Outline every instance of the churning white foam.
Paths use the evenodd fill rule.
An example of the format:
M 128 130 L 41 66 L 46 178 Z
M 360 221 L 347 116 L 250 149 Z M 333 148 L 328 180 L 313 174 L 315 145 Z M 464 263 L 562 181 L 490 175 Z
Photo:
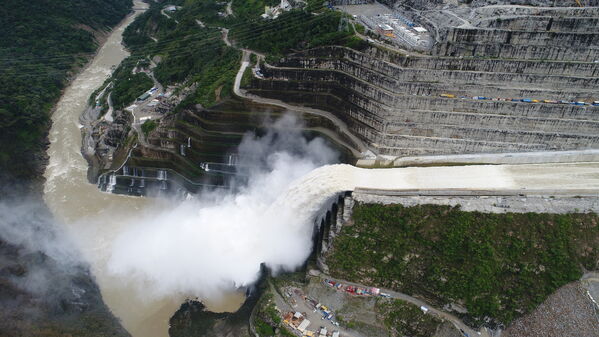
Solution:
M 215 191 L 203 193 L 182 201 L 168 211 L 149 211 L 119 235 L 114 243 L 108 266 L 110 272 L 141 285 L 144 293 L 154 296 L 167 296 L 178 294 L 211 298 L 237 287 L 248 285 L 254 282 L 259 275 L 260 265 L 264 263 L 276 271 L 293 269 L 302 264 L 311 251 L 312 227 L 309 223 L 314 214 L 312 207 L 321 199 L 313 199 L 299 215 L 296 208 L 287 208 L 290 203 L 277 201 L 293 182 L 320 166 L 336 161 L 336 153 L 327 146 L 322 139 L 305 140 L 294 117 L 286 116 L 275 123 L 272 130 L 262 137 L 247 134 L 239 147 L 240 178 L 236 182 L 234 191 L 224 192 Z
M 233 192 L 211 192 L 198 195 L 181 202 L 168 211 L 149 212 L 116 238 L 109 262 L 109 271 L 140 283 L 145 294 L 156 296 L 168 296 L 176 294 L 193 295 L 205 298 L 213 298 L 232 288 L 248 285 L 256 281 L 262 262 L 275 271 L 295 269 L 303 263 L 311 251 L 314 219 L 328 202 L 340 192 L 353 190 L 357 187 L 384 189 L 439 188 L 512 188 L 513 182 L 500 166 L 486 166 L 388 169 L 369 170 L 341 164 L 325 165 L 335 160 L 335 153 L 319 139 L 306 141 L 299 132 L 296 120 L 286 117 L 274 124 L 274 129 L 262 138 L 247 134 L 239 148 L 245 182 Z

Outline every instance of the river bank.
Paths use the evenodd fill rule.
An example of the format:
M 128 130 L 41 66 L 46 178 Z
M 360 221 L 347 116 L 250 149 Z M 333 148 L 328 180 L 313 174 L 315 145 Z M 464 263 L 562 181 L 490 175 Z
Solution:
M 82 45 L 89 40 L 82 38 L 79 53 L 65 47 L 59 56 L 49 57 L 53 51 L 46 50 L 49 59 L 37 59 L 31 56 L 13 59 L 16 63 L 14 70 L 19 70 L 10 81 L 11 91 L 7 96 L 1 95 L 9 114 L 3 116 L 8 123 L 3 125 L 2 155 L 8 154 L 10 167 L 0 167 L 0 274 L 0 336 L 56 336 L 60 335 L 95 336 L 130 336 L 104 302 L 99 288 L 87 262 L 80 258 L 69 237 L 64 232 L 45 203 L 43 196 L 46 180 L 44 174 L 50 162 L 48 151 L 50 144 L 51 116 L 55 114 L 57 105 L 73 82 L 91 63 L 97 52 L 88 53 Z M 52 20 L 59 16 L 70 17 L 70 13 L 61 12 L 59 3 L 52 9 L 44 8 L 42 15 L 36 5 L 26 8 L 29 19 L 41 15 L 48 20 L 31 27 L 25 22 L 10 35 L 32 56 L 41 44 L 65 40 L 64 35 L 40 32 L 39 28 L 44 26 L 59 32 L 61 27 L 52 25 Z M 98 22 L 110 15 L 116 20 L 126 17 L 127 9 L 122 7 L 117 17 L 115 12 L 93 11 L 94 4 L 85 8 L 95 12 L 97 21 L 87 18 L 102 27 L 95 30 L 88 26 L 76 25 L 75 30 L 80 28 L 92 33 L 99 48 L 110 34 L 112 24 L 102 25 Z M 20 88 L 20 76 L 31 76 L 32 65 L 45 64 L 45 72 L 39 71 L 25 86 Z M 27 143 L 34 144 L 24 148 L 18 137 L 9 136 L 13 133 L 28 134 Z M 20 108 L 28 111 L 11 119 L 10 112 Z M 17 107 L 10 100 L 14 98 L 28 102 Z M 18 39 L 18 30 L 27 27 L 27 34 Z M 12 19 L 19 17 L 19 9 L 11 8 Z M 29 123 L 20 126 L 18 122 L 19 118 L 29 118 Z M 51 84 L 40 86 L 50 75 L 54 77 Z M 60 71 L 50 59 L 61 61 Z M 46 98 L 43 106 L 35 104 L 41 97 Z M 10 50 L 9 45 L 4 44 L 2 51 Z M 47 39 L 38 43 L 40 35 Z M 55 69 L 57 74 L 51 73 L 50 69 Z M 3 71 L 10 71 L 3 66 Z
M 142 11 L 136 11 L 116 27 L 90 63 L 72 82 L 58 103 L 52 117 L 53 125 L 50 133 L 49 162 L 46 172 L 45 201 L 57 219 L 63 223 L 65 231 L 74 239 L 86 260 L 90 262 L 92 271 L 99 285 L 105 302 L 133 336 L 148 337 L 163 337 L 168 335 L 168 322 L 185 298 L 184 294 L 166 297 L 143 292 L 144 286 L 113 274 L 109 269 L 108 264 L 114 239 L 136 219 L 150 210 L 159 212 L 172 207 L 172 203 L 168 201 L 123 196 L 100 192 L 95 185 L 88 183 L 87 176 L 88 164 L 81 154 L 82 139 L 80 117 L 87 107 L 89 96 L 111 75 L 112 71 L 128 54 L 122 43 L 122 35 L 125 29 Z M 227 311 L 236 310 L 243 300 L 243 294 L 236 294 L 218 301 L 204 302 L 211 311 Z M 136 0 L 134 8 L 147 8 L 145 3 Z
M 124 281 L 111 278 L 107 271 L 105 263 L 110 242 L 119 226 L 106 224 L 110 212 L 126 213 L 130 209 L 143 209 L 146 200 L 131 198 L 117 197 L 100 193 L 95 186 L 86 182 L 87 163 L 81 155 L 81 135 L 79 117 L 87 105 L 88 96 L 110 76 L 113 67 L 119 64 L 127 55 L 121 43 L 124 30 L 142 11 L 135 11 L 113 30 L 92 60 L 72 81 L 57 104 L 52 118 L 53 122 L 50 133 L 49 160 L 45 175 L 46 179 L 44 199 L 55 217 L 63 223 L 67 233 L 72 236 L 85 257 L 91 264 L 93 273 L 100 287 L 104 300 L 116 316 L 120 318 L 126 329 L 134 336 L 167 336 L 168 320 L 181 302 L 175 300 L 159 303 L 152 301 L 145 301 L 137 296 L 131 296 L 135 291 L 131 285 L 122 285 Z M 134 7 L 146 7 L 142 1 L 136 1 Z

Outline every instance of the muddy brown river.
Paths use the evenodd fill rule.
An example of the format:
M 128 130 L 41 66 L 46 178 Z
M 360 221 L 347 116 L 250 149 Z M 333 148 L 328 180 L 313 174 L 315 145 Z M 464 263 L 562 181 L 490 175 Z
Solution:
M 108 273 L 106 265 L 114 238 L 147 209 L 158 210 L 169 206 L 169 201 L 126 196 L 103 193 L 94 185 L 89 183 L 86 178 L 87 164 L 81 154 L 81 135 L 79 117 L 86 108 L 88 97 L 110 76 L 112 68 L 120 63 L 128 54 L 121 44 L 123 30 L 144 10 L 137 10 L 115 28 L 88 66 L 72 82 L 59 101 L 52 117 L 53 124 L 50 132 L 49 163 L 45 173 L 46 181 L 44 192 L 45 201 L 58 221 L 62 222 L 67 231 L 91 265 L 92 271 L 100 287 L 104 300 L 113 312 L 122 322 L 125 328 L 135 337 L 163 337 L 168 336 L 169 319 L 185 298 L 185 294 L 164 298 L 157 298 L 143 293 L 144 285 L 134 283 L 129 280 L 112 276 Z M 237 310 L 244 298 L 242 294 L 232 293 L 217 301 L 205 303 L 208 309 L 217 312 Z M 144 2 L 134 1 L 134 7 L 139 9 L 148 7 Z

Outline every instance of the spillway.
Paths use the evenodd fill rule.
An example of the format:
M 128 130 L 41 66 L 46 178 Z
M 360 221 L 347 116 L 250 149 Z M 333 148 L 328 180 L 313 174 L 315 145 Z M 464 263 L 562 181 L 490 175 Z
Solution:
M 303 217 L 307 220 L 324 207 L 327 201 L 341 192 L 352 191 L 357 188 L 387 190 L 443 190 L 456 189 L 479 190 L 522 190 L 524 194 L 528 190 L 546 190 L 553 191 L 569 190 L 596 193 L 599 189 L 599 163 L 564 163 L 509 165 L 482 165 L 439 167 L 422 167 L 379 169 L 365 169 L 343 164 L 324 166 L 314 170 L 294 183 L 273 205 L 271 211 L 285 210 Z
M 247 286 L 256 280 L 262 263 L 277 271 L 294 269 L 302 265 L 310 253 L 315 222 L 341 193 L 357 189 L 396 190 L 449 190 L 453 189 L 511 191 L 543 190 L 561 192 L 568 190 L 583 194 L 596 193 L 599 189 L 599 163 L 499 165 L 382 169 L 363 169 L 348 165 L 326 165 L 314 169 L 309 166 L 295 172 L 291 166 L 302 166 L 301 160 L 294 159 L 250 180 L 248 185 L 236 193 L 220 192 L 201 194 L 181 202 L 170 209 L 151 212 L 117 238 L 114 251 L 109 264 L 114 272 L 124 276 L 131 275 L 147 282 L 149 291 L 166 295 L 176 290 L 207 295 L 218 292 L 223 285 Z
M 308 255 L 314 217 L 340 192 L 351 191 L 358 187 L 377 189 L 573 189 L 599 190 L 599 165 L 595 163 L 496 166 L 475 166 L 386 169 L 367 170 L 345 165 L 331 165 L 318 168 L 279 190 L 280 194 L 264 202 L 251 202 L 246 195 L 231 196 L 230 208 L 201 210 L 193 204 L 183 210 L 183 221 L 174 221 L 178 204 L 167 200 L 155 200 L 102 193 L 93 185 L 88 183 L 86 178 L 87 164 L 81 155 L 81 135 L 78 120 L 86 105 L 88 97 L 111 74 L 111 69 L 128 55 L 121 45 L 121 37 L 125 28 L 140 12 L 136 12 L 115 29 L 92 62 L 67 88 L 52 117 L 53 125 L 50 134 L 49 163 L 46 173 L 45 200 L 57 219 L 63 223 L 91 264 L 105 301 L 134 337 L 162 337 L 167 335 L 168 319 L 181 303 L 183 295 L 158 298 L 138 296 L 139 284 L 122 277 L 117 277 L 107 271 L 107 262 L 116 257 L 111 250 L 113 242 L 129 230 L 129 224 L 139 224 L 140 232 L 132 232 L 140 247 L 135 256 L 140 260 L 131 260 L 132 265 L 123 265 L 125 272 L 134 267 L 143 276 L 143 263 L 151 271 L 155 267 L 153 257 L 171 263 L 168 249 L 159 250 L 146 243 L 159 239 L 156 243 L 179 248 L 204 250 L 205 255 L 219 257 L 228 252 L 231 265 L 257 250 L 261 255 L 257 254 L 241 280 L 249 282 L 262 261 L 274 265 L 297 265 Z M 230 214 L 243 205 L 255 218 L 240 216 L 224 224 L 230 227 L 215 227 L 211 222 L 201 221 L 202 212 L 219 211 L 215 218 Z M 215 311 L 234 310 L 244 297 L 233 294 L 217 303 L 207 303 L 208 308 Z M 173 271 L 180 273 L 183 282 L 196 264 L 204 262 L 190 254 L 187 263 Z M 162 223 L 148 224 L 139 220 L 146 214 L 161 214 Z M 230 281 L 236 276 L 229 270 L 218 269 L 223 265 L 212 266 L 215 273 L 223 273 L 222 281 Z M 254 225 L 258 228 L 245 228 L 253 235 L 232 238 L 243 226 Z M 294 240 L 286 244 L 276 242 L 283 234 Z M 291 262 L 280 260 L 290 255 L 290 251 L 298 251 Z M 266 190 L 257 190 L 259 198 L 274 192 Z M 261 234 L 270 234 L 271 241 L 262 240 Z M 135 7 L 146 6 L 142 1 L 135 1 Z M 201 278 L 203 271 L 196 271 Z M 166 171 L 160 177 L 167 178 Z M 151 236 L 155 233 L 168 235 Z

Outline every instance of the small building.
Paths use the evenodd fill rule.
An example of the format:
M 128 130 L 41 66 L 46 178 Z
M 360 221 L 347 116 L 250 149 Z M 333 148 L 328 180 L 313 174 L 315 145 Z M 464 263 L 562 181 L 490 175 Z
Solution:
M 143 101 L 150 97 L 151 96 L 149 92 L 148 94 L 147 92 L 143 94 L 136 99 L 139 101 Z
M 378 27 L 379 32 L 384 35 L 393 35 L 393 29 L 390 25 L 386 24 L 379 24 Z
M 423 33 L 428 32 L 426 31 L 428 30 L 423 27 L 413 27 L 414 30 L 419 33 Z
M 129 106 L 124 109 L 124 110 L 128 111 L 133 112 L 136 107 L 137 109 L 137 105 L 135 104 L 133 104 Z
M 308 319 L 304 319 L 297 328 L 302 333 L 307 329 L 311 322 Z
M 332 335 L 332 337 L 339 337 L 340 335 L 339 331 L 334 331 Z
M 171 12 L 175 12 L 177 9 L 177 7 L 173 5 L 169 5 L 171 6 L 168 6 L 164 9 L 167 11 Z

